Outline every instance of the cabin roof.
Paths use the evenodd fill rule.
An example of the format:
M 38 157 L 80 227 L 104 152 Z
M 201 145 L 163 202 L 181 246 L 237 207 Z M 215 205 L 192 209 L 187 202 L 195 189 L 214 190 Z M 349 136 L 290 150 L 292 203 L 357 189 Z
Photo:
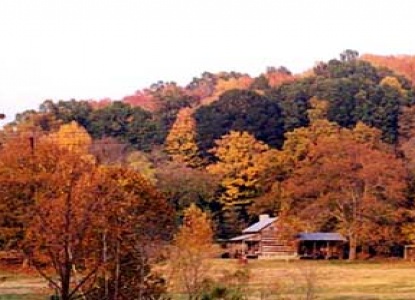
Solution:
M 347 239 L 342 235 L 338 233 L 327 233 L 319 232 L 316 232 L 312 233 L 299 233 L 297 236 L 300 241 L 347 241 Z
M 253 240 L 257 240 L 256 235 L 254 234 L 242 234 L 244 235 L 237 236 L 233 238 L 229 239 L 229 241 L 233 241 L 234 242 L 238 241 L 242 241 L 249 240 L 247 241 Z
M 256 233 L 260 231 L 271 224 L 272 223 L 278 219 L 275 217 L 272 218 L 270 217 L 266 218 L 265 218 L 253 224 L 247 228 L 242 231 L 243 234 L 252 233 Z

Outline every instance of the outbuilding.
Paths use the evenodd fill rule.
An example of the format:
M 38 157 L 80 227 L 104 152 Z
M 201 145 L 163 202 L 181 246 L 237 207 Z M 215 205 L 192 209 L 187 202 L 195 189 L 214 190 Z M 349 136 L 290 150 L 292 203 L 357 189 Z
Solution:
M 235 257 L 245 256 L 255 258 L 278 258 L 283 259 L 306 258 L 324 259 L 339 258 L 343 258 L 344 253 L 343 248 L 347 241 L 340 233 L 325 233 L 321 232 L 307 233 L 300 233 L 289 238 L 281 230 L 282 226 L 278 226 L 278 218 L 267 215 L 260 215 L 259 221 L 255 223 L 243 230 L 241 235 L 237 236 L 226 241 L 225 246 L 228 256 Z

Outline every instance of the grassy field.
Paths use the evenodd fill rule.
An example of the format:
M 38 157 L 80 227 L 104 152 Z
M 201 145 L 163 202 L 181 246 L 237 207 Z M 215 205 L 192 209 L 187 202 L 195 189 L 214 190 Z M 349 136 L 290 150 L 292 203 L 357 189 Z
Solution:
M 249 280 L 244 287 L 250 299 L 307 299 L 305 294 L 314 295 L 309 299 L 366 300 L 386 299 L 400 300 L 415 299 L 415 263 L 396 261 L 368 262 L 326 261 L 293 261 L 251 260 L 245 265 L 240 265 L 236 260 L 211 260 L 211 277 L 220 278 L 226 272 L 231 273 L 242 269 L 249 274 Z M 0 300 L 36 300 L 47 299 L 48 290 L 44 281 L 40 278 L 33 275 L 27 275 L 16 272 L 5 272 L 0 270 Z
M 2 271 L 0 267 L 0 300 L 41 300 L 48 299 L 48 291 L 47 284 L 39 277 L 32 274 L 23 273 L 18 271 Z
M 415 264 L 401 261 L 363 262 L 331 261 L 294 261 L 250 260 L 247 265 L 241 268 L 247 268 L 250 275 L 247 291 L 250 298 L 255 299 L 307 299 L 306 295 L 314 295 L 314 298 L 310 297 L 309 299 L 337 299 L 341 300 L 364 299 L 395 299 L 415 299 Z M 235 260 L 216 260 L 212 262 L 212 273 L 220 277 L 222 270 L 234 271 L 241 267 Z

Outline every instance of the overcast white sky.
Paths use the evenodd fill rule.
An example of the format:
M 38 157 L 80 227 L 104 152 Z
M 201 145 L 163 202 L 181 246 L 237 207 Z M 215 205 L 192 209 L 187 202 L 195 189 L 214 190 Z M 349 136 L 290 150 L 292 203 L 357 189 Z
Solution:
M 361 53 L 390 54 L 415 54 L 415 17 L 415 0 L 378 1 L 360 0 L 284 0 L 134 0 L 0 0 L 0 112 L 6 113 L 9 120 L 14 118 L 14 114 L 30 108 L 35 108 L 46 99 L 100 99 L 106 97 L 118 99 L 159 80 L 174 81 L 184 85 L 204 71 L 238 71 L 256 75 L 265 70 L 266 66 L 285 66 L 297 73 L 313 66 L 316 61 L 327 60 L 334 57 L 347 48 L 357 50 Z

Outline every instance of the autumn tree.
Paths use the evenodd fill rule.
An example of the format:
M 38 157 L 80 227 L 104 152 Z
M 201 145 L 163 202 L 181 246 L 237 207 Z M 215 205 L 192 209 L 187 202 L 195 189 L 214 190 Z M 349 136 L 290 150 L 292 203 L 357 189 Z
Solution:
M 291 160 L 294 165 L 298 162 L 303 160 L 307 155 L 311 146 L 315 143 L 320 136 L 333 136 L 337 134 L 341 131 L 341 127 L 337 124 L 333 122 L 330 122 L 324 119 L 322 119 L 313 121 L 308 127 L 302 127 L 298 128 L 291 132 L 286 133 L 286 140 L 283 147 L 283 151 L 289 156 Z
M 324 137 L 332 137 L 340 135 L 347 135 L 352 139 L 359 142 L 364 142 L 372 146 L 370 147 L 391 148 L 381 143 L 382 132 L 379 129 L 371 127 L 361 122 L 357 123 L 352 130 L 350 130 L 343 128 L 335 122 L 331 122 L 326 119 L 327 115 L 328 103 L 327 101 L 313 98 L 310 101 L 311 108 L 306 111 L 310 120 L 309 126 L 297 128 L 294 130 L 285 134 L 285 141 L 282 149 L 289 163 L 294 165 L 298 162 L 304 160 L 311 146 L 316 143 L 319 138 Z
M 110 105 L 112 101 L 110 98 L 102 98 L 104 99 L 94 100 L 89 100 L 88 102 L 92 109 L 101 109 L 105 107 Z
M 329 104 L 328 101 L 319 99 L 315 97 L 314 97 L 309 100 L 310 104 L 310 108 L 307 110 L 307 114 L 310 122 L 312 123 L 319 120 L 323 120 L 327 119 L 328 108 Z
M 148 90 L 140 91 L 141 90 L 137 91 L 132 95 L 127 96 L 122 99 L 123 103 L 126 103 L 134 107 L 137 106 L 142 108 L 151 112 L 153 112 L 157 110 L 159 104 L 157 100 L 151 94 Z
M 174 228 L 172 210 L 166 199 L 154 189 L 150 182 L 134 170 L 121 167 L 109 167 L 101 169 L 101 180 L 100 187 L 101 197 L 105 209 L 102 216 L 106 226 L 99 231 L 100 239 L 95 243 L 94 248 L 99 248 L 104 264 L 103 272 L 98 275 L 97 287 L 91 299 L 149 299 L 164 292 L 164 279 L 151 271 L 151 264 L 159 255 L 162 248 L 171 239 Z
M 95 164 L 88 159 L 78 156 L 76 152 L 70 150 L 64 146 L 58 146 L 45 139 L 36 145 L 35 154 L 36 172 L 32 175 L 38 183 L 34 188 L 34 202 L 31 213 L 26 216 L 30 218 L 29 226 L 25 233 L 23 248 L 31 263 L 56 291 L 60 298 L 66 300 L 75 299 L 81 294 L 86 293 L 92 289 L 94 279 L 102 263 L 98 249 L 86 247 L 90 241 L 97 238 L 96 230 L 104 224 L 99 218 L 103 211 L 103 206 L 95 187 Z M 43 265 L 51 266 L 55 273 L 56 277 L 44 271 Z M 78 270 L 82 269 L 82 278 L 76 276 Z
M 175 237 L 173 245 L 172 257 L 171 262 L 173 279 L 177 282 L 179 288 L 187 294 L 189 300 L 199 299 L 204 289 L 204 282 L 207 278 L 206 275 L 210 265 L 207 260 L 215 255 L 215 248 L 213 245 L 213 232 L 211 222 L 207 214 L 202 211 L 193 203 L 184 213 L 183 224 L 179 231 Z
M 215 86 L 217 81 L 217 77 L 213 74 L 209 72 L 203 72 L 200 77 L 194 77 L 192 81 L 186 86 L 186 89 L 191 96 L 197 99 L 201 102 L 203 103 L 205 99 L 211 98 L 213 97 L 211 97 L 215 89 Z
M 164 143 L 166 138 L 176 119 L 178 113 L 182 108 L 195 106 L 198 100 L 192 96 L 184 89 L 173 82 L 164 82 L 160 81 L 150 86 L 149 92 L 154 98 L 157 104 L 157 108 L 154 114 L 154 118 L 158 125 L 157 135 L 157 139 L 160 144 Z
M 35 189 L 40 182 L 34 175 L 36 171 L 36 165 L 31 147 L 29 136 L 19 135 L 12 138 L 6 138 L 0 149 L 0 248 L 6 250 L 19 248 L 30 219 L 30 213 L 33 209 L 35 202 Z
M 198 147 L 196 143 L 196 133 L 195 129 L 196 125 L 195 121 L 192 116 L 193 110 L 189 108 L 184 108 L 179 111 L 176 120 L 171 129 L 166 139 L 165 144 L 165 151 L 172 157 L 173 161 L 180 162 L 192 167 L 200 166 L 201 160 L 199 157 L 199 152 Z
M 80 126 L 79 124 L 74 121 L 66 124 L 61 125 L 58 131 L 49 135 L 48 138 L 50 142 L 54 144 L 58 147 L 66 148 L 75 155 L 76 154 L 80 155 L 84 155 L 88 154 L 90 147 L 92 143 L 92 139 L 84 127 Z
M 380 82 L 380 84 L 381 86 L 388 85 L 392 87 L 397 90 L 400 94 L 401 95 L 405 95 L 406 91 L 403 89 L 402 85 L 396 77 L 390 76 L 385 76 Z
M 208 172 L 221 178 L 221 185 L 223 190 L 220 197 L 220 201 L 226 208 L 230 208 L 238 206 L 246 206 L 252 203 L 252 199 L 257 196 L 260 188 L 259 181 L 260 176 L 267 166 L 268 160 L 269 147 L 262 142 L 258 141 L 251 135 L 246 132 L 240 132 L 233 131 L 216 141 L 216 146 L 211 151 L 217 159 L 216 163 L 212 164 L 207 167 Z
M 415 82 L 415 57 L 409 55 L 389 56 L 385 56 L 369 54 L 365 54 L 359 58 L 363 60 L 371 63 L 376 66 L 381 67 L 385 67 L 394 71 L 398 74 L 405 76 L 409 80 L 413 83 Z
M 289 197 L 289 193 L 286 189 L 285 182 L 302 162 L 307 159 L 311 149 L 319 139 L 326 138 L 335 137 L 340 135 L 345 136 L 359 143 L 364 143 L 367 147 L 391 151 L 390 147 L 381 142 L 381 134 L 380 130 L 368 126 L 360 122 L 351 130 L 342 128 L 337 124 L 326 119 L 328 102 L 313 97 L 310 101 L 311 108 L 307 111 L 311 124 L 307 127 L 301 127 L 285 134 L 286 139 L 282 151 L 273 151 L 268 161 L 268 168 L 260 180 L 262 188 L 262 193 L 256 198 L 250 211 L 257 214 L 263 213 L 274 214 L 279 214 L 284 213 L 284 206 Z
M 220 78 L 216 83 L 214 95 L 217 97 L 227 91 L 237 89 L 241 90 L 249 88 L 253 81 L 253 79 L 248 76 L 244 75 L 246 76 L 237 77 L 225 78 Z
M 1 212 L 0 237 L 3 247 L 23 249 L 32 264 L 57 292 L 61 299 L 76 299 L 81 295 L 87 295 L 91 293 L 103 295 L 105 290 L 128 299 L 138 291 L 150 298 L 148 287 L 160 284 L 163 280 L 149 271 L 148 259 L 155 256 L 160 248 L 157 244 L 164 243 L 170 238 L 173 230 L 173 215 L 168 203 L 147 180 L 133 170 L 113 167 L 109 169 L 97 168 L 95 162 L 80 154 L 78 148 L 70 147 L 65 143 L 55 143 L 53 138 L 47 137 L 31 140 L 24 136 L 13 140 L 2 146 L 0 172 L 0 206 L 4 208 Z M 142 266 L 142 272 L 138 275 L 132 270 L 138 270 Z M 51 268 L 52 272 L 45 272 L 44 266 Z M 110 274 L 107 279 L 100 274 Z
M 292 172 L 294 167 L 293 162 L 293 157 L 285 151 L 274 150 L 267 152 L 267 165 L 265 170 L 260 175 L 258 184 L 260 187 L 260 194 L 254 199 L 252 204 L 249 208 L 249 213 L 256 216 L 261 214 L 276 215 L 280 215 L 284 210 L 284 204 L 288 198 L 289 194 L 284 187 L 284 182 Z
M 396 226 L 402 216 L 402 208 L 405 200 L 406 172 L 403 163 L 392 154 L 372 147 L 352 139 L 349 135 L 321 136 L 310 146 L 309 151 L 304 159 L 286 183 L 286 187 L 292 194 L 291 215 L 300 220 L 302 230 L 337 230 L 349 237 L 350 251 L 349 258 L 353 260 L 356 256 L 356 247 L 360 245 L 370 245 L 379 246 L 392 239 L 397 231 Z
M 267 79 L 270 87 L 273 88 L 277 87 L 283 84 L 284 83 L 291 82 L 295 80 L 295 78 L 289 70 L 284 67 L 274 68 L 276 67 L 268 67 L 266 72 L 264 75 Z

